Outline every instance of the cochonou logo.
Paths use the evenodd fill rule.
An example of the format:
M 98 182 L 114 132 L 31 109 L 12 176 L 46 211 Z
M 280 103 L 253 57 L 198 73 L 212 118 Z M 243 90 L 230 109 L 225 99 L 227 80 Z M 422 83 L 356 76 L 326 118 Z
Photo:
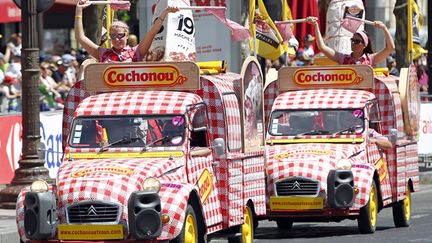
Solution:
M 363 79 L 356 71 L 355 69 L 349 68 L 328 69 L 322 68 L 324 69 L 303 69 L 299 70 L 294 73 L 294 81 L 296 85 L 300 86 L 323 85 L 349 85 L 356 84 L 360 83 Z
M 162 66 L 136 66 L 132 67 L 128 66 L 113 66 L 109 67 L 104 71 L 103 78 L 105 83 L 109 86 L 125 86 L 132 87 L 155 86 L 173 86 L 180 85 L 186 81 L 187 77 L 183 76 L 175 66 L 169 65 Z

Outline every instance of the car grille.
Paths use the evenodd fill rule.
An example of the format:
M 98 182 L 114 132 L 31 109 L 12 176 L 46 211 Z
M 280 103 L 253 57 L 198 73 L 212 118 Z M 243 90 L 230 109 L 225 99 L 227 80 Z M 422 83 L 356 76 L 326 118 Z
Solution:
M 90 201 L 88 202 L 84 202 L 72 205 L 67 208 L 67 213 L 68 223 L 84 223 L 89 224 L 95 223 L 93 224 L 106 223 L 119 223 L 120 214 L 121 210 L 119 205 L 111 203 L 96 201 Z
M 318 195 L 320 186 L 318 181 L 316 181 L 305 178 L 294 177 L 276 182 L 276 190 L 277 196 L 316 196 Z

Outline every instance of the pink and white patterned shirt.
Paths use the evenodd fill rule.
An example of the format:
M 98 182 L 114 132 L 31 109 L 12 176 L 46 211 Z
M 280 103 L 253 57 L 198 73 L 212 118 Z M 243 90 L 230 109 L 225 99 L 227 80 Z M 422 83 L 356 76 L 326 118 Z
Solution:
M 374 67 L 375 63 L 374 62 L 374 55 L 372 54 L 368 54 L 366 53 L 362 55 L 359 59 L 355 59 L 350 53 L 350 55 L 339 53 L 337 53 L 338 59 L 339 60 L 338 63 L 343 65 L 347 65 L 364 64 Z
M 107 48 L 99 47 L 99 62 L 109 63 L 114 62 L 134 62 L 141 61 L 142 59 L 137 46 L 134 47 L 126 46 L 119 52 L 118 52 L 111 48 Z

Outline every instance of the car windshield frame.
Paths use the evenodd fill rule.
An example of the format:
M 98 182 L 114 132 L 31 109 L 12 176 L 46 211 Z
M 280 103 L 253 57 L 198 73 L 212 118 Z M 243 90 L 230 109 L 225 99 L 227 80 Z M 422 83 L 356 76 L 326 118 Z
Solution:
M 160 147 L 173 147 L 182 146 L 186 140 L 186 116 L 183 114 L 169 114 L 167 115 L 127 115 L 105 116 L 81 116 L 74 119 L 71 128 L 71 133 L 68 140 L 68 144 L 71 148 L 80 149 L 98 149 L 105 150 L 109 148 L 137 148 Z M 153 126 L 158 128 L 160 132 L 153 133 Z M 157 139 L 161 139 L 156 143 L 152 142 Z
M 293 136 L 296 138 L 303 138 L 306 136 L 323 136 L 334 137 L 337 135 L 359 135 L 365 132 L 366 127 L 365 112 L 365 108 L 339 108 L 335 109 L 283 109 L 272 111 L 269 121 L 267 133 L 272 136 L 280 137 Z

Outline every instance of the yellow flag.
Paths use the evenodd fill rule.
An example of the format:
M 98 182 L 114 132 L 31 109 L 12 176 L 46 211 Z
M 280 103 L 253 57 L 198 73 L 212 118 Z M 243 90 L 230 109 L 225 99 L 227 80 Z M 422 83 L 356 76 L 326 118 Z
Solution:
M 105 7 L 105 12 L 102 21 L 102 25 L 101 38 L 100 45 L 105 48 L 111 48 L 111 41 L 109 37 L 110 28 L 114 18 L 114 11 L 108 3 Z
M 407 33 L 407 42 L 408 40 L 407 46 L 408 56 L 408 60 L 409 64 L 411 61 L 412 63 L 411 54 L 413 50 L 413 44 L 412 40 L 413 34 L 412 27 L 413 23 L 412 14 L 413 13 L 412 8 L 412 2 L 414 1 L 410 1 L 407 6 L 407 12 L 408 16 L 407 20 L 408 24 Z
M 287 52 L 288 48 L 287 43 L 283 43 L 283 40 L 277 28 L 272 19 L 271 19 L 263 2 L 263 0 L 258 0 L 258 11 L 256 11 L 255 6 L 255 0 L 250 0 L 250 12 L 249 10 L 250 29 L 252 33 L 252 36 L 256 38 L 256 40 L 252 39 L 250 44 L 252 49 L 260 56 L 272 60 L 276 60 L 283 54 Z M 283 11 L 283 20 L 287 20 L 291 14 L 288 6 L 284 0 Z
M 282 19 L 283 21 L 288 20 L 292 20 L 292 14 L 289 6 L 287 2 L 289 0 L 283 0 L 282 13 Z
M 412 19 L 410 22 L 408 19 L 408 39 L 409 43 L 408 44 L 408 52 L 412 51 L 412 55 L 413 59 L 414 60 L 420 57 L 421 57 L 422 54 L 426 54 L 427 50 L 423 49 L 421 45 L 420 32 L 422 27 L 423 21 L 423 17 L 416 2 L 412 0 L 411 1 L 412 7 L 411 5 L 412 12 L 411 17 L 412 15 Z

